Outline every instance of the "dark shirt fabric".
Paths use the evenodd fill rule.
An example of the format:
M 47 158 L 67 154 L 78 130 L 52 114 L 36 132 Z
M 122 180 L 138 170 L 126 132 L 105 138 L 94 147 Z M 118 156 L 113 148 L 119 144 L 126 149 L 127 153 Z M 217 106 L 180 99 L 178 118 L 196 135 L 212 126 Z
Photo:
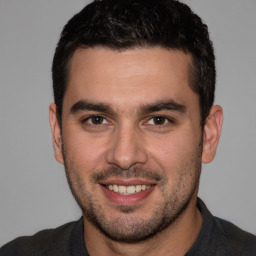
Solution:
M 213 216 L 208 210 L 203 202 L 198 198 L 197 206 L 201 212 L 203 217 L 202 227 L 198 236 L 193 246 L 185 256 L 252 256 L 256 256 L 256 236 L 255 236 L 240 229 L 231 223 Z M 55 229 L 46 230 L 39 232 L 33 236 L 29 237 L 21 237 L 3 246 L 0 250 L 0 256 L 81 256 L 89 256 L 89 255 L 85 247 L 83 233 L 83 221 L 82 218 L 76 222 L 69 223 Z

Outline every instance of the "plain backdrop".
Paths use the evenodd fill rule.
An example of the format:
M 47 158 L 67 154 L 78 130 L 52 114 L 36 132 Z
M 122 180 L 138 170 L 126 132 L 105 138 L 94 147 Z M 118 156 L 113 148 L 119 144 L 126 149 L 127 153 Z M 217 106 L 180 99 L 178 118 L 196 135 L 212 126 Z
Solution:
M 70 192 L 67 184 L 63 166 L 57 163 L 54 158 L 51 139 L 50 128 L 48 122 L 48 104 L 53 100 L 51 86 L 51 64 L 53 55 L 58 38 L 64 24 L 89 1 L 75 0 L 0 0 L 0 186 L 0 246 L 18 236 L 25 235 L 31 235 L 42 229 L 56 227 L 66 222 L 78 219 L 81 213 Z M 214 215 L 230 220 L 242 228 L 256 234 L 256 217 L 256 181 L 255 163 L 256 155 L 256 0 L 186 0 L 192 9 L 208 24 L 210 35 L 214 43 L 217 61 L 217 87 L 215 103 L 223 106 L 224 112 L 224 126 L 216 158 L 211 164 L 203 166 L 199 195 L 205 202 Z

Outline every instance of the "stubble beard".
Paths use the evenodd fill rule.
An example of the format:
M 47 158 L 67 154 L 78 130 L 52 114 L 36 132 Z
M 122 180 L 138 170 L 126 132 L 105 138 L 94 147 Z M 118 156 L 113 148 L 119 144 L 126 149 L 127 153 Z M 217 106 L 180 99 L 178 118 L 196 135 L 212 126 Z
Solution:
M 130 170 L 126 170 L 111 168 L 94 172 L 90 179 L 90 191 L 94 191 L 97 179 L 107 177 L 112 175 L 124 177 L 147 177 L 152 180 L 154 176 L 160 185 L 160 190 L 162 194 L 162 199 L 154 203 L 154 209 L 149 219 L 138 219 L 136 216 L 136 210 L 139 206 L 138 205 L 126 206 L 117 206 L 121 216 L 108 220 L 104 214 L 104 208 L 87 188 L 82 177 L 80 177 L 72 160 L 67 158 L 63 147 L 63 153 L 65 169 L 68 182 L 72 193 L 82 211 L 85 218 L 106 236 L 115 241 L 127 243 L 137 243 L 148 239 L 156 235 L 165 229 L 172 226 L 176 221 L 184 213 L 198 189 L 201 170 L 201 156 L 202 150 L 200 144 L 199 147 L 192 158 L 186 163 L 184 168 L 180 172 L 178 181 L 170 188 L 168 188 L 168 182 L 162 174 L 162 173 L 156 170 L 146 170 L 135 168 Z

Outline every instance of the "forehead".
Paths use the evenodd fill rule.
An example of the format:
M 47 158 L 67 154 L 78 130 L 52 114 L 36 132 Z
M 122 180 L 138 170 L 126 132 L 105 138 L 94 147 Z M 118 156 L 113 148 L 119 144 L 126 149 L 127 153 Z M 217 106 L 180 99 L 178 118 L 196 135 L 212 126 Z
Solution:
M 121 51 L 115 51 L 107 48 L 99 47 L 97 48 L 77 49 L 71 59 L 69 75 L 69 81 L 64 99 L 64 104 L 78 101 L 82 99 L 103 103 L 113 104 L 113 106 L 136 107 L 136 105 L 147 104 L 154 101 L 169 99 L 173 99 L 179 103 L 184 104 L 193 98 L 197 100 L 197 96 L 191 89 L 189 85 L 189 76 L 191 63 L 192 63 L 190 55 L 178 50 L 170 50 L 159 47 L 143 48 L 138 48 Z

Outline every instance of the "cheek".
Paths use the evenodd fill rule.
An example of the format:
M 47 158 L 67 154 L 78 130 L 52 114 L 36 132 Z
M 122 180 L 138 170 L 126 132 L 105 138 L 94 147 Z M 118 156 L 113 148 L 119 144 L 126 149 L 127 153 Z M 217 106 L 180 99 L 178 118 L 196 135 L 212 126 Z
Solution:
M 172 176 L 178 174 L 181 170 L 185 168 L 190 161 L 195 157 L 195 153 L 198 149 L 198 140 L 190 133 L 184 133 L 180 134 L 175 132 L 167 137 L 160 138 L 151 141 L 151 146 L 149 149 L 150 158 L 154 165 L 164 171 L 167 176 L 171 175 Z
M 89 136 L 83 132 L 75 131 L 77 132 L 70 132 L 68 136 L 63 135 L 64 137 L 64 142 L 65 152 L 67 160 L 71 160 L 78 172 L 90 172 L 94 170 L 98 170 L 104 166 L 104 152 L 106 147 L 106 143 L 104 139 L 100 137 L 93 136 Z

